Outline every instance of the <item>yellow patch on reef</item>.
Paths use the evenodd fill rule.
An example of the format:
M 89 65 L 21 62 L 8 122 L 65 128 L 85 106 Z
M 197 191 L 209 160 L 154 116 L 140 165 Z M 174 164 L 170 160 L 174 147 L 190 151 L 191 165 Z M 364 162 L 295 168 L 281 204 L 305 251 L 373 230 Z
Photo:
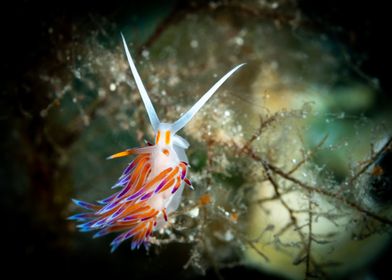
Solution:
M 201 195 L 199 199 L 199 203 L 203 206 L 210 204 L 212 200 L 211 195 L 207 193 L 208 194 L 205 194 Z
M 372 175 L 375 176 L 379 176 L 383 175 L 384 171 L 382 167 L 379 165 L 375 165 L 372 171 Z

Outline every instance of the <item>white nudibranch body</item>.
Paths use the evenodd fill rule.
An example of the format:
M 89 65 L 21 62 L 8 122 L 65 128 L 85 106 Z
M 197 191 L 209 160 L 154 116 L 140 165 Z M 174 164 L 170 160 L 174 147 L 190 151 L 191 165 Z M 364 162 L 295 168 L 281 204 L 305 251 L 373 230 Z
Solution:
M 74 215 L 70 219 L 84 222 L 77 226 L 83 231 L 99 230 L 93 237 L 99 237 L 112 232 L 123 232 L 115 238 L 111 244 L 113 252 L 124 240 L 132 238 L 132 248 L 139 248 L 141 244 L 148 245 L 148 240 L 154 230 L 161 227 L 167 219 L 167 215 L 176 210 L 179 206 L 185 183 L 191 187 L 191 181 L 186 177 L 189 165 L 185 150 L 189 147 L 189 143 L 183 138 L 175 134 L 188 123 L 226 80 L 244 64 L 236 66 L 215 83 L 191 108 L 176 121 L 172 123 L 161 123 L 139 75 L 124 38 L 121 33 L 126 55 L 132 73 L 144 104 L 152 127 L 155 133 L 155 143 L 145 147 L 129 149 L 111 156 L 107 159 L 116 158 L 131 155 L 136 155 L 133 161 L 129 164 L 113 188 L 122 187 L 120 191 L 101 201 L 97 204 L 89 203 L 74 199 L 75 204 L 91 211 Z

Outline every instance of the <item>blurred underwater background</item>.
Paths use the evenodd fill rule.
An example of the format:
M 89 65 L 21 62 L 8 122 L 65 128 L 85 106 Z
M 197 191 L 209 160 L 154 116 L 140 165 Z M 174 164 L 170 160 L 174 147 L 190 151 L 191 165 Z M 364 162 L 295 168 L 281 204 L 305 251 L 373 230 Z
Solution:
M 11 2 L 2 11 L 1 116 L 2 135 L 0 204 L 3 215 L 5 270 L 41 276 L 52 275 L 72 276 L 77 274 L 123 276 L 139 279 L 158 277 L 172 279 L 335 279 L 390 279 L 389 261 L 391 257 L 392 199 L 391 169 L 392 125 L 389 34 L 387 4 L 382 2 L 286 0 L 156 1 L 61 1 L 53 2 L 24 0 Z M 131 250 L 127 241 L 112 254 L 109 245 L 114 235 L 93 239 L 91 233 L 80 233 L 68 217 L 77 212 L 71 198 L 94 201 L 110 196 L 113 185 L 130 159 L 104 160 L 107 156 L 131 147 L 144 146 L 144 139 L 153 140 L 153 133 L 122 48 L 120 32 L 124 34 L 142 79 L 161 119 L 168 122 L 174 121 L 205 93 L 223 74 L 236 65 L 247 63 L 238 73 L 227 81 L 180 134 L 189 141 L 190 177 L 196 190 L 185 190 L 180 207 L 169 219 L 168 226 L 155 233 L 150 250 Z

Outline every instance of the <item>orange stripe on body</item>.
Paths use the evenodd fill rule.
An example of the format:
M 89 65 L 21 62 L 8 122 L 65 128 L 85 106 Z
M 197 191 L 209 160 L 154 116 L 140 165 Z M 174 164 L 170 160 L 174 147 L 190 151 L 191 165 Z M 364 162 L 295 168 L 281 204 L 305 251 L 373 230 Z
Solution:
M 135 169 L 133 170 L 132 175 L 128 183 L 128 185 L 130 184 L 134 184 L 136 182 L 140 175 L 142 171 L 142 169 L 145 165 L 145 163 L 151 158 L 147 157 L 145 157 L 141 159 L 140 160 L 137 164 Z
M 158 193 L 160 193 L 166 190 L 174 184 L 174 179 L 175 181 L 174 175 L 175 177 L 178 173 L 179 169 L 179 167 L 176 167 L 165 179 L 167 182 Z
M 147 184 L 145 187 L 146 189 L 147 190 L 154 185 L 162 180 L 169 172 L 173 170 L 173 169 L 174 168 L 170 167 L 164 170 L 149 182 Z
M 128 224 L 115 225 L 109 228 L 108 233 L 122 231 L 127 231 L 132 230 L 133 232 L 138 231 L 142 228 L 145 227 L 144 223 L 139 222 L 141 221 L 135 220 L 131 222 L 126 223 Z
M 150 154 L 151 150 L 145 148 L 150 148 L 148 147 L 143 147 L 139 148 L 134 148 L 128 149 L 124 151 L 114 154 L 108 157 L 107 159 L 111 159 L 128 156 L 128 155 L 139 154 Z
M 98 219 L 105 218 L 109 217 L 110 216 L 120 209 L 120 208 L 124 208 L 123 213 L 122 213 L 115 218 L 114 221 L 116 221 L 121 218 L 127 215 L 129 215 L 128 212 L 128 206 L 124 206 L 124 204 L 118 204 L 118 205 L 114 207 L 114 208 L 100 216 L 99 217 Z
M 185 164 L 186 163 L 180 162 L 179 166 L 184 170 L 188 169 L 187 168 L 187 165 Z
M 132 215 L 136 216 L 134 218 L 134 219 L 127 221 L 118 221 L 118 224 L 124 225 L 128 224 L 132 224 L 136 222 L 138 219 L 142 218 L 145 212 L 146 211 L 150 211 L 150 206 L 142 206 L 139 204 L 134 204 L 136 205 L 132 205 L 129 209 L 127 209 L 117 218 L 119 219 Z
M 146 234 L 146 237 L 149 237 L 151 235 L 153 228 L 153 222 L 149 222 Z
M 176 167 L 175 167 L 173 171 L 169 174 L 167 178 L 164 178 L 168 181 L 174 177 L 178 172 L 179 170 L 178 166 Z
M 162 211 L 165 221 L 167 222 L 168 220 L 166 209 L 167 208 L 163 208 Z
M 112 159 L 116 158 L 123 157 L 134 154 L 135 153 L 135 149 L 129 149 L 124 151 L 123 151 L 112 155 L 108 157 L 108 159 Z
M 144 170 L 139 174 L 133 174 L 127 186 L 127 188 L 129 184 L 133 184 L 137 179 L 139 179 L 135 188 L 132 187 L 131 186 L 129 190 L 120 197 L 115 200 L 117 201 L 122 200 L 127 197 L 137 192 L 144 183 L 151 170 L 150 164 L 148 163 L 141 166 L 144 166 Z M 108 217 L 118 210 L 122 207 L 124 207 L 124 203 L 118 203 L 115 207 L 102 215 L 100 216 L 103 217 Z M 122 214 L 115 218 L 118 219 L 124 216 L 123 214 Z M 110 202 L 113 203 L 117 203 L 114 201 Z M 126 205 L 127 208 L 131 205 Z M 123 192 L 121 190 L 119 193 Z M 140 204 L 137 206 L 140 207 Z
M 156 143 L 157 145 L 160 139 L 160 130 L 158 130 L 156 138 Z
M 131 206 L 127 209 L 126 214 L 127 215 L 128 215 L 132 214 L 136 212 L 142 212 L 149 209 L 150 207 L 150 206 L 142 204 L 138 203 L 140 204 L 136 204 L 130 205 Z
M 172 186 L 173 186 L 174 182 L 175 182 L 175 178 L 172 178 L 172 179 L 168 181 L 165 185 L 159 192 L 160 193 L 166 190 Z
M 147 212 L 143 214 L 141 218 L 144 219 L 148 219 L 152 218 L 158 214 L 159 212 L 159 211 L 152 208 L 152 209 Z
M 134 214 L 132 215 L 135 215 L 135 219 L 141 219 L 149 216 L 153 214 L 156 210 L 153 209 L 149 206 L 145 206 L 148 208 L 143 207 L 143 211 L 137 212 Z
M 141 189 L 141 188 L 144 184 L 147 178 L 151 171 L 151 167 L 150 164 L 147 164 L 145 169 L 142 172 L 141 176 L 140 176 L 138 181 L 136 185 L 135 184 L 134 192 L 133 190 L 132 194 L 135 193 Z
M 134 236 L 133 240 L 135 241 L 136 239 L 139 243 L 142 240 L 144 240 L 146 235 L 147 230 L 148 230 L 145 223 L 143 223 L 143 227 L 141 227 L 141 228 L 137 230 L 137 232 Z
M 134 162 L 135 165 L 137 165 L 139 161 L 146 157 L 148 157 L 149 159 L 150 154 L 141 154 L 137 156 L 136 156 L 133 162 Z
M 116 226 L 112 226 L 107 230 L 108 234 L 111 233 L 115 232 L 128 230 L 130 229 L 130 225 L 114 225 Z M 136 222 L 135 223 L 136 225 Z
M 167 149 L 163 149 L 162 151 L 167 157 L 170 153 L 171 152 Z
M 166 145 L 169 145 L 170 143 L 171 134 L 170 131 L 166 131 L 165 137 L 165 141 Z
M 175 186 L 173 187 L 173 191 L 178 189 L 181 185 L 181 181 L 182 182 L 180 178 L 180 176 L 179 176 L 175 179 L 177 179 Z
M 139 233 L 139 235 L 141 230 L 142 232 L 144 228 L 146 230 L 145 226 L 147 225 L 144 223 L 140 223 L 138 224 L 130 231 L 132 231 L 132 235 L 133 234 Z

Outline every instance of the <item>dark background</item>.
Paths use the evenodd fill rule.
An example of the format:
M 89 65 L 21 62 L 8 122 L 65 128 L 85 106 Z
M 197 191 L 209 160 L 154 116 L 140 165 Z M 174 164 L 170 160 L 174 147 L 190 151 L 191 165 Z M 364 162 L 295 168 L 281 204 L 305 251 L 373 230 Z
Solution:
M 2 254 L 5 259 L 4 268 L 13 272 L 41 276 L 54 275 L 63 276 L 67 275 L 72 276 L 81 272 L 87 275 L 96 275 L 125 276 L 131 279 L 142 279 L 156 277 L 174 279 L 180 278 L 193 279 L 202 278 L 191 271 L 181 269 L 184 263 L 172 264 L 173 255 L 164 249 L 159 258 L 153 251 L 147 258 L 144 252 L 131 252 L 126 248 L 120 249 L 119 253 L 102 255 L 101 250 L 94 254 L 75 248 L 71 251 L 63 251 L 66 241 L 58 239 L 58 231 L 68 232 L 63 221 L 43 220 L 35 216 L 42 210 L 40 200 L 51 197 L 50 184 L 44 172 L 39 167 L 43 159 L 39 156 L 29 156 L 20 152 L 20 144 L 12 141 L 13 128 L 23 126 L 25 141 L 39 141 L 34 137 L 39 131 L 41 124 L 38 108 L 42 108 L 47 99 L 39 95 L 39 88 L 34 84 L 36 71 L 56 50 L 48 31 L 49 26 L 63 33 L 65 41 L 72 40 L 71 24 L 80 25 L 82 29 L 97 28 L 93 18 L 102 16 L 115 23 L 120 31 L 129 10 L 140 15 L 150 9 L 160 9 L 154 2 L 126 1 L 77 1 L 73 0 L 63 1 L 15 1 L 1 4 L 0 14 L 1 28 L 1 103 L 0 107 L 1 143 L 1 187 L 0 194 L 2 225 Z M 299 1 L 299 8 L 310 20 L 314 25 L 342 41 L 358 55 L 360 70 L 372 77 L 377 77 L 380 87 L 379 103 L 390 107 L 391 80 L 389 68 L 390 64 L 390 10 L 387 6 L 387 1 L 318 1 Z M 389 279 L 389 264 L 392 257 L 392 250 L 387 247 L 385 253 L 374 262 L 371 268 L 372 274 L 377 279 Z M 249 279 L 270 278 L 245 266 L 221 270 L 221 275 L 226 279 L 237 279 L 241 277 Z M 169 1 L 173 12 L 190 12 L 194 9 L 208 5 L 208 1 Z M 53 150 L 38 142 L 35 149 L 36 154 L 50 156 Z M 46 186 L 42 194 L 36 195 L 32 188 L 36 185 Z M 213 271 L 208 271 L 206 278 L 216 279 L 218 275 Z M 189 256 L 184 253 L 183 259 L 185 263 Z M 29 170 L 27 163 L 37 168 Z M 26 116 L 25 111 L 37 113 Z M 174 251 L 187 252 L 186 248 Z M 92 242 L 86 237 L 82 242 Z M 57 211 L 48 207 L 47 211 Z

